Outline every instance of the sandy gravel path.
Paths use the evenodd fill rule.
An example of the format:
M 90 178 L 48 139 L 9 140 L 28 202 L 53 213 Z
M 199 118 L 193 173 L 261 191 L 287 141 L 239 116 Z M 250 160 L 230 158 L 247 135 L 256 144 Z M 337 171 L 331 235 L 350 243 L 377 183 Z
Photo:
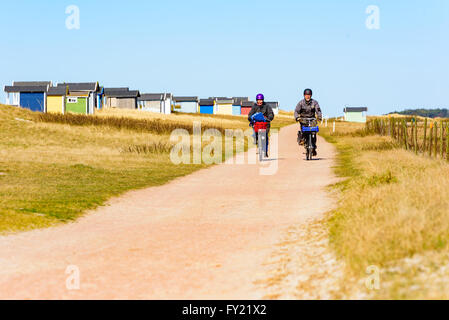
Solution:
M 238 165 L 222 164 L 176 180 L 164 186 L 129 192 L 123 196 L 110 201 L 108 205 L 88 214 L 75 223 L 48 229 L 0 237 L 0 299 L 233 299 L 261 299 L 268 293 L 256 281 L 269 278 L 270 266 L 266 264 L 276 245 L 288 229 L 318 218 L 332 207 L 334 201 L 326 192 L 324 187 L 335 181 L 332 171 L 334 148 L 319 137 L 319 161 L 306 162 L 296 143 L 296 126 L 289 126 L 279 133 L 277 172 L 272 175 L 261 175 L 259 165 L 250 164 Z M 73 285 L 73 270 L 80 270 L 80 290 L 68 290 L 66 282 Z M 275 165 L 275 155 L 264 165 Z M 78 269 L 66 269 L 74 265 Z

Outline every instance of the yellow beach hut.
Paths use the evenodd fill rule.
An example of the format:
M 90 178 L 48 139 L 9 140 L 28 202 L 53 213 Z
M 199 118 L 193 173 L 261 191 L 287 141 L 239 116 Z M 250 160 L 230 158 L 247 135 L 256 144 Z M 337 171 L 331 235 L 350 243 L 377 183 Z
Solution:
M 233 113 L 233 102 L 234 102 L 232 98 L 216 98 L 215 104 L 216 110 L 216 114 L 225 115 L 232 115 Z
M 65 99 L 68 93 L 68 87 L 65 87 L 61 86 L 59 87 L 51 87 L 48 89 L 47 96 L 47 112 L 52 113 L 60 113 L 65 114 L 66 110 L 65 105 L 66 107 Z

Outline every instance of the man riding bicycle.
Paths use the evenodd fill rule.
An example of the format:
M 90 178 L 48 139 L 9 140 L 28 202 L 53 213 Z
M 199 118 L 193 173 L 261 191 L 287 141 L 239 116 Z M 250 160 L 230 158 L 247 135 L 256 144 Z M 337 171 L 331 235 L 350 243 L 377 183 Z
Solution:
M 257 114 L 258 113 L 262 113 L 267 123 L 267 146 L 266 150 L 267 150 L 265 155 L 268 159 L 268 136 L 270 129 L 270 122 L 273 121 L 274 117 L 274 113 L 272 109 L 269 105 L 265 103 L 264 95 L 262 94 L 258 94 L 256 98 L 256 102 L 252 108 L 248 116 L 248 120 L 252 126 L 253 122 L 253 118 L 252 120 L 253 115 Z M 256 133 L 256 141 L 258 141 L 257 132 Z
M 294 115 L 297 122 L 304 124 L 300 119 L 309 118 L 317 118 L 320 122 L 322 119 L 322 114 L 321 109 L 318 102 L 312 98 L 313 93 L 311 89 L 306 89 L 304 92 L 304 99 L 299 102 L 296 107 Z M 313 152 L 313 156 L 317 156 L 316 134 L 312 140 L 314 150 Z M 304 137 L 301 131 L 298 134 L 298 138 L 301 143 L 304 143 Z

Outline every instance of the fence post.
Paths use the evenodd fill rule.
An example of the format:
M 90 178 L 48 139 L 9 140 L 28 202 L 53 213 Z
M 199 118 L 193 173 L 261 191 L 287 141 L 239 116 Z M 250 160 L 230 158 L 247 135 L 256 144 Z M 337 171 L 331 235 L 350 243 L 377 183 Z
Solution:
M 397 128 L 397 122 L 396 118 L 393 118 L 393 137 L 394 139 L 398 139 Z
M 390 119 L 391 123 L 391 136 L 394 140 L 395 136 L 395 119 L 393 118 Z
M 390 136 L 391 138 L 392 127 L 391 123 L 392 125 L 391 118 L 389 118 L 388 125 L 388 136 Z
M 435 121 L 435 139 L 434 152 L 436 159 L 438 156 L 438 122 Z
M 446 160 L 449 161 L 449 122 L 447 123 L 446 124 Z
M 427 136 L 427 118 L 425 118 L 424 125 L 424 134 L 423 149 L 423 153 L 427 152 L 426 151 L 426 147 L 427 141 L 426 142 Z
M 441 130 L 440 135 L 440 154 L 442 160 L 444 156 L 444 151 L 443 138 L 444 130 L 443 121 L 441 121 L 440 124 L 441 127 L 440 132 Z
M 398 119 L 394 119 L 394 123 L 395 131 L 394 133 L 396 141 L 399 141 L 400 137 L 399 139 L 399 129 L 400 131 L 399 126 L 400 128 L 399 124 L 399 120 Z
M 404 132 L 404 141 L 406 150 L 408 150 L 408 137 L 407 120 L 405 119 L 403 120 Z
M 394 118 L 392 119 L 393 123 L 393 130 L 392 128 L 393 134 L 393 138 L 396 139 L 396 119 Z
M 433 135 L 433 124 L 434 126 L 433 122 L 430 123 L 429 140 L 429 156 L 432 157 L 432 151 Z
M 414 142 L 415 154 L 418 154 L 418 131 L 417 118 L 415 118 L 414 127 L 414 138 L 413 136 Z

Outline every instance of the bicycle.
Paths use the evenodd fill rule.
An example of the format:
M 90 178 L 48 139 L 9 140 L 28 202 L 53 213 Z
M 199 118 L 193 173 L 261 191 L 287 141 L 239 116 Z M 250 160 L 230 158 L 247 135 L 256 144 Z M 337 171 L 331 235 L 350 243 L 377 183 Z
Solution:
M 301 133 L 304 141 L 304 145 L 306 152 L 306 157 L 307 161 L 314 159 L 313 158 L 313 153 L 315 149 L 313 142 L 316 138 L 317 133 L 319 132 L 319 128 L 317 124 L 317 119 L 315 118 L 301 118 L 300 121 L 301 125 L 301 129 L 300 133 Z M 298 139 L 298 143 L 301 147 L 300 139 Z
M 255 134 L 255 138 L 258 150 L 259 156 L 259 161 L 263 161 L 264 158 L 267 153 L 267 142 L 268 138 L 267 133 L 268 123 L 266 122 L 255 122 L 253 126 Z
M 259 161 L 262 162 L 264 158 L 268 151 L 268 127 L 269 123 L 266 119 L 263 114 L 259 112 L 255 114 L 251 117 L 251 121 L 250 126 L 252 126 L 254 130 L 254 137 L 258 152 L 259 156 Z

